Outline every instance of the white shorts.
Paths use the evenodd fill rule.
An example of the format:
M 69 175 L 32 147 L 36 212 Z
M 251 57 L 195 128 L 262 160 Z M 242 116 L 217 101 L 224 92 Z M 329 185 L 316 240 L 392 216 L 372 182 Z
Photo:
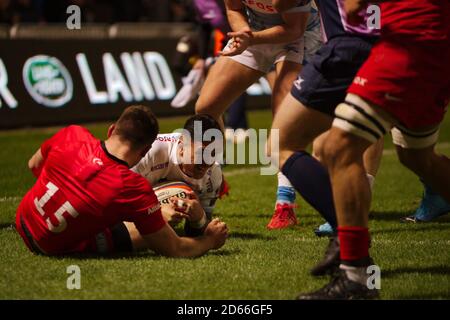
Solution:
M 289 61 L 301 64 L 303 60 L 304 52 L 304 39 L 302 38 L 294 42 L 287 44 L 263 44 L 250 46 L 245 51 L 238 55 L 229 57 L 233 60 L 252 69 L 260 71 L 266 74 L 270 71 L 275 64 L 281 61 Z M 223 51 L 228 51 L 228 48 L 231 44 L 232 40 L 230 40 L 225 47 Z
M 323 41 L 321 33 L 321 28 L 319 24 L 318 26 L 311 30 L 306 30 L 304 34 L 304 48 L 305 46 L 304 59 L 305 61 L 309 61 L 322 46 L 323 45 Z

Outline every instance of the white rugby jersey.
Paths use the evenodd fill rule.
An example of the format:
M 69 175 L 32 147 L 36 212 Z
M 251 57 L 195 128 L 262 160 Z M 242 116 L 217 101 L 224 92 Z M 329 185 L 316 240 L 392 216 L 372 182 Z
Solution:
M 273 6 L 272 0 L 243 0 L 242 3 L 246 6 L 246 10 L 248 18 L 249 25 L 252 30 L 257 31 L 264 30 L 270 28 L 274 26 L 283 24 L 284 22 L 280 13 L 277 12 Z M 286 11 L 287 13 L 300 12 L 310 12 L 311 8 L 311 0 L 298 0 L 296 6 Z
M 201 204 L 207 214 L 211 215 L 216 201 L 219 195 L 223 177 L 220 165 L 216 163 L 209 169 L 201 179 L 195 179 L 190 177 L 183 173 L 177 162 L 177 155 L 180 133 L 174 133 L 172 134 L 159 134 L 157 137 L 150 150 L 132 170 L 138 173 L 147 179 L 153 185 L 163 181 L 182 181 L 189 185 L 196 193 L 199 198 Z

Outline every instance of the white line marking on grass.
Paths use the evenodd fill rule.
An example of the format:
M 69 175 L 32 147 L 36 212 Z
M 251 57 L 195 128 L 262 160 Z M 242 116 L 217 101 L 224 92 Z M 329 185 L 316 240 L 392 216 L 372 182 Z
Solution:
M 405 240 L 383 239 L 378 239 L 374 238 L 371 240 L 375 243 L 384 244 L 395 244 L 397 245 L 402 243 L 406 245 L 416 245 L 420 246 L 425 245 L 438 245 L 436 244 L 450 245 L 450 240 L 443 239 L 441 240 Z M 319 238 L 314 238 L 296 237 L 294 236 L 289 239 L 290 240 L 308 243 L 317 243 L 324 242 Z M 381 233 L 382 235 L 382 229 L 381 231 L 380 235 Z M 413 231 L 413 229 L 410 230 Z
M 255 173 L 259 172 L 261 168 L 259 167 L 249 167 L 251 168 L 246 168 L 236 169 L 228 171 L 224 171 L 224 176 L 227 177 L 235 176 L 250 173 Z
M 418 246 L 425 245 L 436 245 L 441 244 L 446 245 L 450 245 L 450 240 L 443 240 L 445 239 L 439 240 L 406 240 L 399 241 L 392 239 L 373 239 L 374 244 L 375 243 L 384 244 L 394 244 L 399 245 L 400 243 L 404 243 L 404 245 L 414 245 Z M 410 231 L 414 231 L 412 228 Z
M 438 150 L 441 149 L 450 149 L 450 143 L 448 142 L 441 142 L 443 143 L 438 143 L 436 146 Z M 383 150 L 383 155 L 396 155 L 396 150 L 394 149 L 387 149 Z
M 15 197 L 0 197 L 0 202 L 12 202 L 20 200 L 21 198 L 17 196 L 13 196 Z

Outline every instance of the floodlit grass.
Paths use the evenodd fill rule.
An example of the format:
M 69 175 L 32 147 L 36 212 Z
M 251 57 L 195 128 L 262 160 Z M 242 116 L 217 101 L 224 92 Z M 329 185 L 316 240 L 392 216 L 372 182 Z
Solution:
M 317 238 L 312 231 L 322 220 L 301 198 L 298 212 L 299 225 L 287 230 L 269 231 L 265 228 L 271 216 L 275 198 L 276 176 L 260 176 L 258 170 L 242 166 L 228 166 L 224 169 L 231 188 L 230 196 L 218 202 L 216 214 L 229 224 L 231 236 L 223 248 L 196 259 L 176 259 L 159 257 L 150 252 L 132 256 L 96 258 L 52 258 L 33 255 L 27 249 L 13 227 L 15 212 L 21 198 L 33 183 L 33 177 L 27 170 L 27 161 L 43 140 L 55 132 L 57 128 L 0 132 L 0 299 L 254 299 L 293 299 L 298 292 L 315 289 L 326 283 L 327 278 L 315 279 L 309 275 L 309 269 L 321 256 L 328 240 Z M 390 142 L 386 142 L 386 152 L 376 181 L 370 226 L 373 239 L 371 252 L 381 271 L 382 282 L 381 297 L 385 299 L 450 298 L 450 216 L 444 216 L 432 223 L 412 225 L 399 223 L 399 218 L 411 213 L 418 205 L 421 195 L 421 185 L 416 177 L 398 163 Z M 67 290 L 66 285 L 67 277 L 66 268 L 74 264 L 81 268 L 81 290 Z M 250 113 L 251 125 L 257 128 L 270 128 L 270 113 L 258 111 Z M 450 129 L 448 120 L 443 126 L 439 148 L 445 153 L 450 154 Z M 183 124 L 183 118 L 161 119 L 161 132 L 170 132 Z M 107 123 L 87 126 L 98 138 L 105 138 Z

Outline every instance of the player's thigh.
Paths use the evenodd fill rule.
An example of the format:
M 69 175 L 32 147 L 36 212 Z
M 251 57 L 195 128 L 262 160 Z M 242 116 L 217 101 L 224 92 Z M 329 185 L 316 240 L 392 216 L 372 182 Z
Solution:
M 67 248 L 64 253 L 68 253 L 99 254 L 103 255 L 115 253 L 128 253 L 133 251 L 133 244 L 130 238 L 131 234 L 128 229 L 125 222 L 120 222 L 105 229 L 94 236 L 80 242 L 70 248 Z
M 332 122 L 332 117 L 324 113 L 306 107 L 290 94 L 287 94 L 274 118 L 272 126 L 269 150 L 273 156 L 279 149 L 279 158 L 281 166 L 293 152 L 306 149 L 309 144 L 319 135 L 328 129 Z M 271 136 L 278 135 L 278 141 Z M 271 144 L 278 142 L 277 147 Z
M 421 173 L 430 170 L 430 166 L 432 165 L 432 159 L 435 154 L 434 148 L 438 140 L 439 129 L 439 125 L 412 131 L 404 128 L 395 127 L 391 130 L 394 146 L 395 144 L 398 157 L 401 163 L 416 173 Z
M 274 69 L 265 75 L 265 77 L 266 79 L 269 84 L 271 90 L 273 91 L 274 85 L 275 85 L 275 81 L 277 76 L 275 69 Z
M 301 64 L 290 61 L 281 61 L 276 64 L 276 76 L 274 84 L 272 90 L 272 108 L 274 115 L 283 101 L 283 100 L 290 91 L 292 87 L 293 83 L 297 78 L 301 70 L 302 66 Z
M 363 157 L 364 165 L 365 169 L 367 173 L 373 176 L 376 176 L 380 166 L 384 147 L 384 137 L 383 137 L 369 147 L 365 152 Z
M 226 57 L 220 57 L 209 72 L 196 104 L 196 113 L 204 113 L 209 114 L 218 119 L 224 113 L 231 103 L 237 99 L 248 87 L 259 79 L 263 74 L 262 72 L 252 69 Z

